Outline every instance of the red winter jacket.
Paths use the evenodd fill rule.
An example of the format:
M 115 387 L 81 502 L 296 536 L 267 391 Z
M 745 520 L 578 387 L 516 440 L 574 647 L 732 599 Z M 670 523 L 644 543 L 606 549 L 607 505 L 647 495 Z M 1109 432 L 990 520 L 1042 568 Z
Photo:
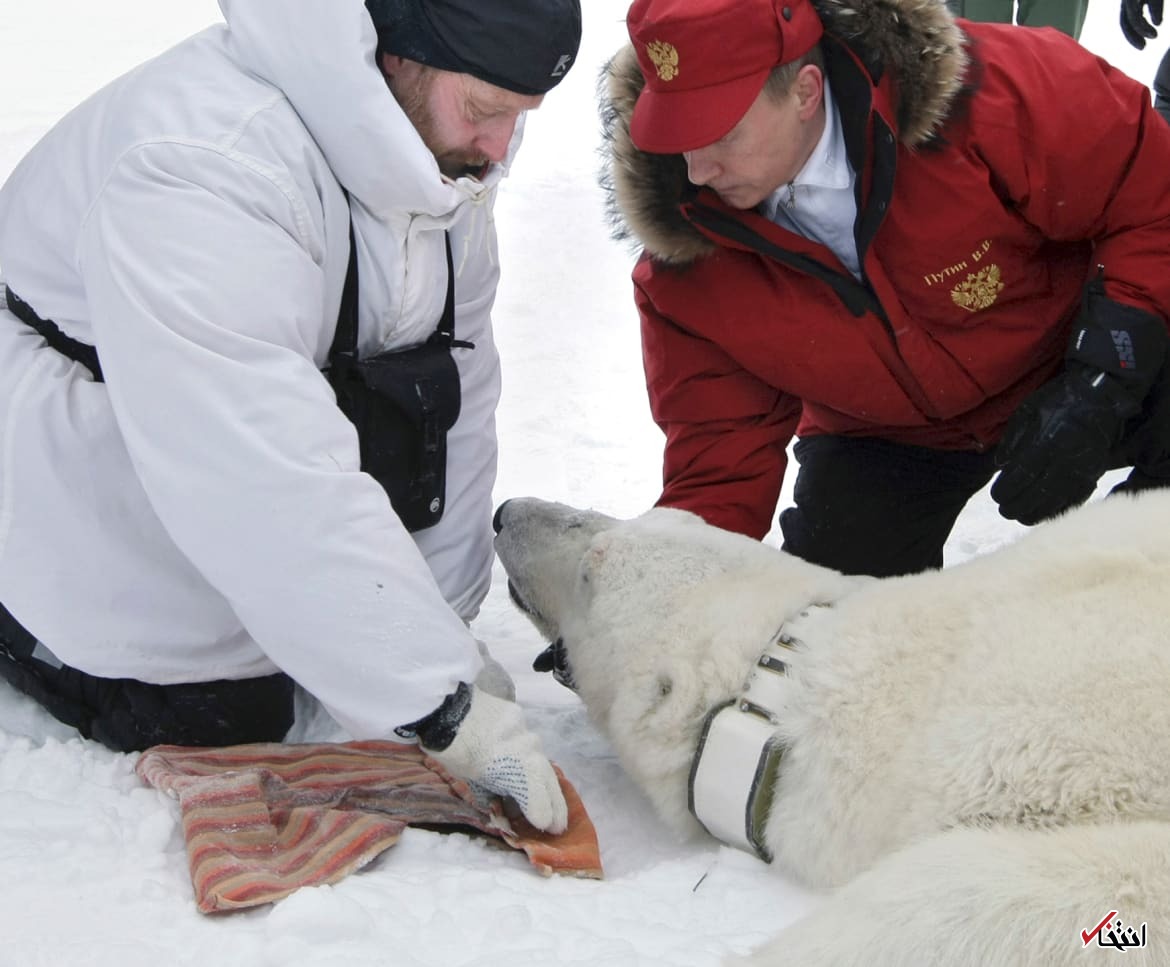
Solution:
M 851 0 L 816 0 L 826 27 L 826 68 L 860 186 L 856 234 L 866 284 L 858 284 L 828 249 L 750 213 L 727 208 L 712 192 L 689 185 L 682 156 L 646 155 L 629 141 L 628 122 L 642 79 L 631 47 L 610 63 L 608 112 L 614 213 L 644 248 L 633 275 L 642 326 L 645 371 L 653 416 L 666 434 L 662 503 L 691 510 L 715 524 L 760 538 L 770 527 L 786 465 L 785 449 L 794 433 L 870 436 L 937 449 L 991 448 L 1022 397 L 1058 372 L 1086 281 L 1101 265 L 1108 297 L 1170 319 L 1170 127 L 1152 109 L 1148 90 L 1056 32 L 951 21 L 946 11 L 907 1 L 896 24 L 875 5 L 860 5 L 842 20 Z M 863 63 L 884 65 L 877 84 Z

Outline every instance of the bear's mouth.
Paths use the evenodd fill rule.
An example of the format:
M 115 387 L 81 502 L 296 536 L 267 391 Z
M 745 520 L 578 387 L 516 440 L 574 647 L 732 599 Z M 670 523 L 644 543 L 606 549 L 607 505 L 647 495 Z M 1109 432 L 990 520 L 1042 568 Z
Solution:
M 524 613 L 543 622 L 543 616 L 527 603 L 527 602 L 519 593 L 515 585 L 509 577 L 507 584 L 507 588 L 511 599 L 516 606 Z
M 551 672 L 557 682 L 575 692 L 577 688 L 573 678 L 563 638 L 558 638 L 536 657 L 533 663 L 533 670 L 540 672 Z
M 533 663 L 533 669 L 538 672 L 552 672 L 555 681 L 576 692 L 576 687 L 568 660 L 563 638 L 559 637 L 537 656 Z M 507 583 L 509 596 L 518 609 L 529 616 L 537 623 L 545 628 L 549 628 L 549 623 L 542 614 L 529 604 L 519 592 L 510 578 Z

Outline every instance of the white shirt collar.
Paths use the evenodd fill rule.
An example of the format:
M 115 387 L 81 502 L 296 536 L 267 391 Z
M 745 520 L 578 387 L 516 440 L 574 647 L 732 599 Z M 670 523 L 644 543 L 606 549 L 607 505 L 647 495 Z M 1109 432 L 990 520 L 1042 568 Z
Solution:
M 778 208 L 790 198 L 791 187 L 823 188 L 837 190 L 851 188 L 854 179 L 846 154 L 843 130 L 827 77 L 822 88 L 826 122 L 821 135 L 809 158 L 791 182 L 783 184 L 762 203 L 762 214 L 775 222 Z
M 861 278 L 859 257 L 853 231 L 857 210 L 853 187 L 855 178 L 846 153 L 842 123 L 826 81 L 824 92 L 826 122 L 821 136 L 810 157 L 792 182 L 783 185 L 762 204 L 761 211 L 773 222 L 828 247 L 856 278 Z

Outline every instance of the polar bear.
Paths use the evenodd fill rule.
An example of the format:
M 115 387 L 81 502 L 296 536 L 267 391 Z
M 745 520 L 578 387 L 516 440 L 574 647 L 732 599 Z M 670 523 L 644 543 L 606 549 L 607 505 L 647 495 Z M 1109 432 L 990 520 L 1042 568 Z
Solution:
M 775 778 L 767 784 L 759 850 L 776 868 L 827 894 L 815 911 L 742 962 L 760 967 L 1004 967 L 1096 963 L 1123 952 L 1127 964 L 1170 965 L 1170 491 L 1133 497 L 1116 495 L 1033 529 L 1009 546 L 943 571 L 886 579 L 846 577 L 671 509 L 655 509 L 631 521 L 528 498 L 507 501 L 496 513 L 496 546 L 513 598 L 554 646 L 549 654 L 663 819 L 680 830 L 702 830 L 687 804 L 696 753 L 714 720 L 759 712 L 741 708 L 759 676 L 767 677 L 769 742 L 778 751 Z M 781 659 L 765 670 L 758 663 L 766 653 Z

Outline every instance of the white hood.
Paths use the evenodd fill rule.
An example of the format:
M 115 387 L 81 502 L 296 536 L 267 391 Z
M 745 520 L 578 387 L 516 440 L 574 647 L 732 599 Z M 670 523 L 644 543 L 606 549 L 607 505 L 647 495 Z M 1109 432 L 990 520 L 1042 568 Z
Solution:
M 398 108 L 375 61 L 377 35 L 363 0 L 297 0 L 294 6 L 286 0 L 218 0 L 230 30 L 229 46 L 240 62 L 285 93 L 321 149 L 342 186 L 374 216 L 383 220 L 408 205 L 413 212 L 439 217 L 451 211 L 469 195 L 484 194 L 504 171 L 481 184 L 473 179 L 462 179 L 456 184 L 442 177 L 434 161 L 388 177 L 388 162 L 402 153 L 404 143 L 421 142 L 409 120 Z M 319 80 L 328 77 L 328 86 Z

